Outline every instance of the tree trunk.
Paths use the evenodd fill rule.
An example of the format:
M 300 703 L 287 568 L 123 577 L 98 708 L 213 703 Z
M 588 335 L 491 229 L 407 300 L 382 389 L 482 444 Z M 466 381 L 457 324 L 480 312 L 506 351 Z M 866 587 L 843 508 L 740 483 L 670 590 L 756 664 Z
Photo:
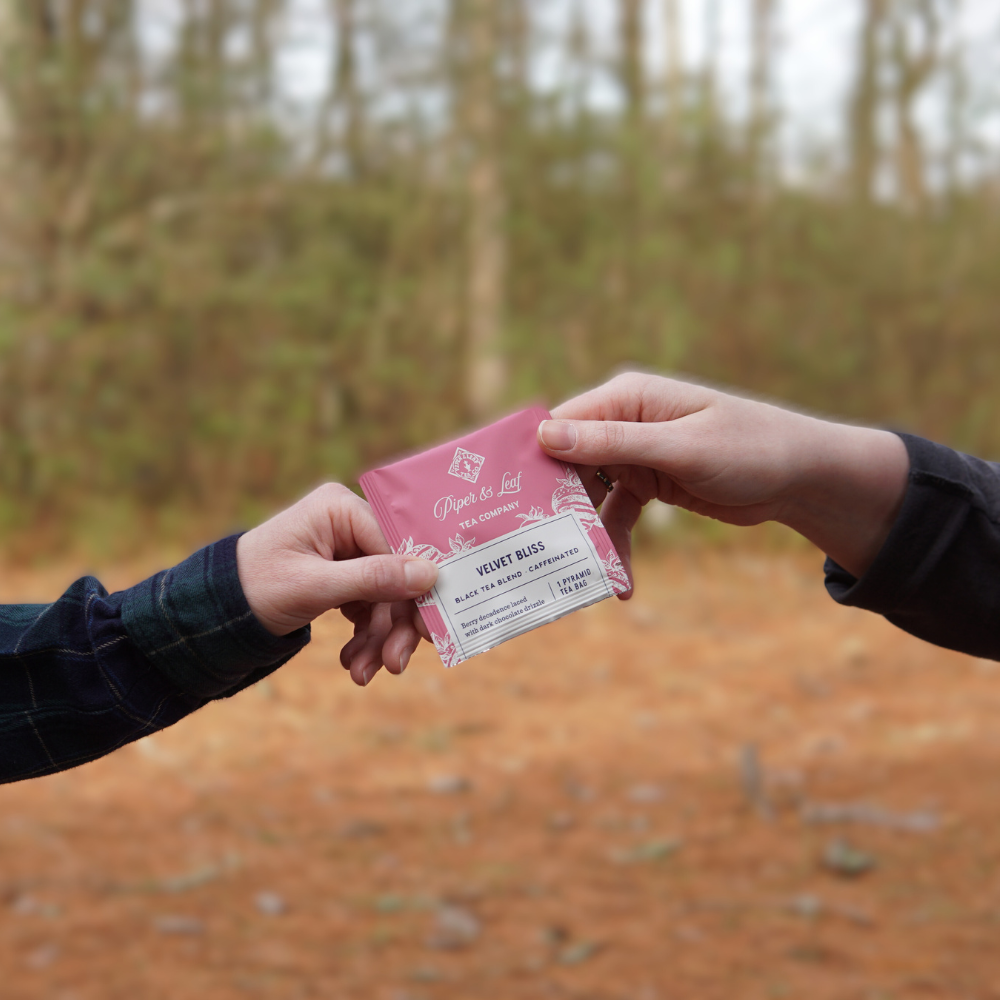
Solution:
M 923 145 L 913 112 L 915 102 L 920 92 L 938 68 L 939 23 L 933 0 L 920 0 L 910 3 L 904 1 L 897 7 L 893 35 L 893 52 L 896 79 L 895 112 L 897 130 L 896 167 L 898 191 L 903 204 L 910 208 L 919 208 L 924 204 L 926 197 L 925 170 Z M 913 14 L 921 28 L 923 43 L 918 51 L 915 47 L 910 29 Z
M 494 413 L 503 400 L 507 376 L 502 341 L 502 327 L 505 290 L 506 250 L 504 231 L 504 198 L 499 157 L 496 65 L 497 47 L 497 27 L 494 0 L 460 0 L 464 9 L 464 72 L 459 75 L 464 84 L 464 129 L 469 157 L 467 177 L 468 223 L 466 307 L 467 338 L 466 353 L 466 407 L 475 419 L 485 419 Z
M 773 52 L 773 24 L 776 0 L 752 0 L 752 47 L 749 86 L 750 102 L 747 131 L 747 152 L 751 186 L 756 194 L 760 193 L 763 176 L 766 172 L 766 146 L 770 122 L 770 71 Z
M 632 228 L 637 224 L 642 184 L 642 157 L 644 140 L 645 112 L 645 83 L 642 47 L 643 21 L 642 17 L 644 0 L 620 0 L 620 79 L 626 102 L 625 110 L 624 153 L 626 195 Z
M 528 98 L 530 87 L 530 78 L 531 25 L 528 4 L 529 0 L 506 0 L 501 6 L 501 16 L 503 21 L 501 46 L 508 69 L 508 87 L 514 103 L 519 106 L 525 105 Z
M 705 63 L 703 69 L 702 98 L 703 127 L 713 132 L 718 121 L 717 94 L 718 63 L 721 46 L 720 29 L 720 0 L 705 0 L 705 28 L 706 48 Z
M 869 202 L 873 196 L 875 179 L 880 153 L 877 132 L 877 121 L 880 99 L 879 75 L 881 59 L 881 37 L 886 15 L 886 0 L 866 0 L 863 20 L 858 43 L 858 74 L 850 107 L 849 129 L 851 149 L 850 184 L 853 195 L 859 202 Z
M 621 80 L 626 102 L 626 112 L 630 129 L 635 129 L 644 118 L 645 102 L 645 89 L 642 54 L 642 27 L 643 0 L 620 0 L 620 24 Z
M 961 181 L 961 167 L 962 159 L 968 148 L 967 116 L 969 89 L 962 45 L 960 41 L 955 43 L 948 57 L 947 74 L 947 143 L 944 168 L 948 195 L 953 199 L 957 196 Z M 960 0 L 956 0 L 955 4 L 957 17 Z
M 255 113 L 259 114 L 269 109 L 269 105 L 274 95 L 273 78 L 275 51 L 273 32 L 275 19 L 280 10 L 281 0 L 254 0 L 250 13 L 252 51 L 250 68 L 253 84 L 253 108 Z
M 621 258 L 622 278 L 620 285 L 623 334 L 631 339 L 637 351 L 642 352 L 644 345 L 644 320 L 642 307 L 644 234 L 646 229 L 647 202 L 646 165 L 646 86 L 642 48 L 644 0 L 620 0 L 620 83 L 625 99 L 621 160 L 622 178 Z
M 678 0 L 664 0 L 665 55 L 664 93 L 666 101 L 666 116 L 669 137 L 672 144 L 680 133 L 683 108 L 683 85 L 682 42 L 679 4 Z
M 358 0 L 328 0 L 330 17 L 335 33 L 335 50 L 325 95 L 318 115 L 312 165 L 320 173 L 327 167 L 331 156 L 336 152 L 347 176 L 356 177 L 364 171 L 364 116 L 363 103 L 357 72 Z
M 343 146 L 349 174 L 354 177 L 362 171 L 363 165 L 361 96 L 357 76 L 357 64 L 355 48 L 357 41 L 357 0 L 334 0 L 337 35 L 337 45 L 334 90 L 334 99 L 343 117 Z
M 575 0 L 571 13 L 565 51 L 568 63 L 568 70 L 566 80 L 566 89 L 570 112 L 574 121 L 578 123 L 586 117 L 588 74 L 591 62 L 591 49 L 587 14 L 583 0 Z
M 12 186 L 13 182 L 12 171 L 14 159 L 13 150 L 14 138 L 14 113 L 10 101 L 7 80 L 1 80 L 0 85 L 0 218 L 6 218 L 9 202 L 13 194 Z M 6 65 L 8 57 L 16 43 L 16 22 L 12 6 L 13 0 L 0 0 L 0 64 Z M 5 256 L 3 243 L 0 243 L 0 257 Z

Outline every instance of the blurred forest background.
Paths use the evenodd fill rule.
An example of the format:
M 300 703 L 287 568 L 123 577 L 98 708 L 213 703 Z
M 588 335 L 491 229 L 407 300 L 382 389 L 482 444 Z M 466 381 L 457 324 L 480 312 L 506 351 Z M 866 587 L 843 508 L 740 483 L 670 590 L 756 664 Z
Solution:
M 589 0 L 312 0 L 310 18 L 330 44 L 325 92 L 304 106 L 287 93 L 296 53 L 288 26 L 307 0 L 0 0 L 0 538 L 17 539 L 169 535 L 192 518 L 249 519 L 327 477 L 351 479 L 362 467 L 533 397 L 556 401 L 626 362 L 696 374 L 848 417 L 905 426 L 988 457 L 1000 457 L 1000 280 L 1000 157 L 990 141 L 991 59 L 973 58 L 960 24 L 962 0 L 850 0 L 858 25 L 841 57 L 851 74 L 834 139 L 791 157 L 776 66 L 797 40 L 783 29 L 786 0 L 602 0 L 613 29 L 601 30 Z M 744 10 L 747 68 L 737 89 L 720 85 L 719 18 L 736 6 Z M 693 17 L 709 42 L 695 59 L 684 42 Z M 975 44 L 1000 48 L 1000 32 Z

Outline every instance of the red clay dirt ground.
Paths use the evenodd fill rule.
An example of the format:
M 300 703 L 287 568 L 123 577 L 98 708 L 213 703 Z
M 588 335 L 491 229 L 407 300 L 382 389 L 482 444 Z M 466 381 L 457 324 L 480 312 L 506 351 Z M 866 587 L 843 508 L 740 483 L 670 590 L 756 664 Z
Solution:
M 0 997 L 64 1000 L 159 998 L 580 998 L 619 1000 L 1000 998 L 1000 673 L 995 664 L 932 648 L 863 612 L 838 608 L 824 593 L 816 557 L 676 552 L 640 563 L 634 602 L 604 602 L 446 673 L 428 646 L 400 679 L 380 674 L 367 690 L 354 689 L 336 662 L 348 631 L 337 615 L 319 621 L 311 647 L 272 679 L 86 768 L 0 789 Z M 0 600 L 52 597 L 69 581 L 65 568 L 3 573 Z M 105 574 L 106 583 L 123 587 L 154 567 L 133 565 Z M 854 877 L 824 866 L 832 850 L 843 866 L 875 864 Z

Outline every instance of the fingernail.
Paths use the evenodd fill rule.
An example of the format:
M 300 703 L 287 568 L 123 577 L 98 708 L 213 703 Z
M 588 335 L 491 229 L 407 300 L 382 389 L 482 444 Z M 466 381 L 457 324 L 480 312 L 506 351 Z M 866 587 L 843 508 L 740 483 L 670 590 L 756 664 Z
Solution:
M 548 448 L 557 451 L 571 450 L 577 444 L 577 432 L 574 425 L 563 421 L 547 420 L 541 423 L 539 429 L 539 437 L 542 444 Z
M 405 649 L 400 657 L 400 672 L 405 671 L 411 657 L 413 650 L 411 649 Z
M 415 592 L 424 593 L 432 587 L 437 577 L 437 567 L 428 560 L 420 559 L 407 560 L 404 566 L 404 576 L 407 587 Z
M 374 675 L 376 668 L 373 666 L 369 666 L 371 667 L 365 669 L 362 674 L 363 685 L 366 687 Z

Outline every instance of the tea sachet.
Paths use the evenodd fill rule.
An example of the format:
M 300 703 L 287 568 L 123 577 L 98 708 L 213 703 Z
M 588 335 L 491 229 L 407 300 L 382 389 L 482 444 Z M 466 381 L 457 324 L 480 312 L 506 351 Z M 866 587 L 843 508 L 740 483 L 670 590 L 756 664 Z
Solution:
M 617 553 L 575 469 L 548 456 L 537 443 L 538 423 L 551 417 L 544 409 L 534 406 L 459 439 L 361 476 L 361 486 L 387 539 L 395 552 L 427 558 L 440 566 L 436 586 L 416 603 L 446 668 L 569 613 L 630 589 L 630 582 Z

